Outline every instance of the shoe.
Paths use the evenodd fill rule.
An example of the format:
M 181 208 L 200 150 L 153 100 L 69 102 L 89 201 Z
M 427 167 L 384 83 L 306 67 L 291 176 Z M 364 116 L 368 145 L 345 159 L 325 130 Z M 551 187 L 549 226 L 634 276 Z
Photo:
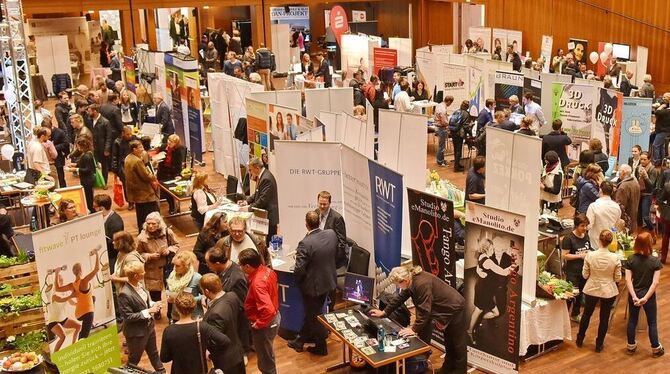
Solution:
M 658 348 L 652 348 L 652 357 L 656 358 L 664 355 L 664 348 L 661 344 Z
M 326 356 L 328 355 L 327 346 L 324 344 L 320 346 L 319 345 L 312 347 L 308 347 L 307 350 L 309 352 L 316 355 Z
M 130 210 L 134 210 L 135 206 L 135 203 L 129 203 L 128 206 L 128 208 L 126 209 Z
M 454 170 L 454 172 L 462 172 L 466 169 L 462 167 L 455 167 Z
M 291 348 L 300 353 L 304 351 L 304 343 L 301 341 L 297 339 L 293 339 L 295 340 L 288 341 L 287 345 Z
M 581 319 L 581 316 L 579 315 L 575 315 L 577 316 L 571 316 L 570 319 L 571 321 L 576 323 L 580 323 Z
M 628 355 L 632 355 L 636 352 L 637 346 L 636 342 L 635 344 L 627 344 L 627 348 L 626 352 Z
M 578 347 L 582 347 L 583 345 L 583 343 L 584 337 L 577 336 L 576 342 L 576 346 Z
M 596 353 L 598 353 L 602 352 L 603 349 L 603 345 L 596 345 L 595 350 Z

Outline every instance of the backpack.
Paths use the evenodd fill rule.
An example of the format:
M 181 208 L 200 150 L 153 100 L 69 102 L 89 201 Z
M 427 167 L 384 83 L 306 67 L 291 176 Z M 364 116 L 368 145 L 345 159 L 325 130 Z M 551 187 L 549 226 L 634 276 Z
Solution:
M 468 132 L 469 112 L 459 109 L 453 113 L 449 120 L 448 127 L 449 131 L 456 134 L 462 138 L 465 138 L 465 136 Z

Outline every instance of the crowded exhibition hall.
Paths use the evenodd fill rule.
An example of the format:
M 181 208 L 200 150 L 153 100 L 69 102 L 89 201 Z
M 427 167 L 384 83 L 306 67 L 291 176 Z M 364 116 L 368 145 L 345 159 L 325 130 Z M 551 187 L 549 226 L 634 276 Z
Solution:
M 667 5 L 659 1 L 571 0 L 302 0 L 171 0 L 83 1 L 0 0 L 0 49 L 3 57 L 0 91 L 0 373 L 124 374 L 465 373 L 665 373 L 664 331 L 670 329 L 666 263 L 670 241 L 670 71 L 666 63 L 670 34 Z

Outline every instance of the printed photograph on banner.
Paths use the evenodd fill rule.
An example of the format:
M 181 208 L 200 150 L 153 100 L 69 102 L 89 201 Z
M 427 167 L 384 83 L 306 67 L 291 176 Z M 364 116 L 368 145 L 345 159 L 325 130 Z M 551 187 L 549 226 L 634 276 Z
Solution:
M 291 40 L 290 44 L 291 48 L 298 48 L 302 51 L 308 50 L 305 44 L 309 45 L 311 41 L 310 23 L 309 10 L 309 6 L 291 6 L 283 7 L 270 7 L 270 22 L 273 24 L 288 24 L 291 31 Z M 285 11 L 288 7 L 288 12 Z
M 572 140 L 574 144 L 579 144 L 583 142 L 587 142 L 591 139 L 592 125 L 594 121 L 594 103 L 596 99 L 597 91 L 596 87 L 584 85 L 578 85 L 567 83 L 553 83 L 552 88 L 552 121 L 556 119 L 561 119 L 563 123 L 562 129 Z
M 503 57 L 507 50 L 508 41 L 508 37 L 507 30 L 494 28 L 492 31 L 493 47 L 492 45 L 491 53 L 496 53 L 502 55 Z
M 631 156 L 631 150 L 633 146 L 638 145 L 644 150 L 649 148 L 649 141 L 651 121 L 652 99 L 642 98 L 624 97 L 623 101 L 620 143 L 618 160 L 619 164 L 628 163 Z
M 495 92 L 496 110 L 502 110 L 510 107 L 509 99 L 512 95 L 516 95 L 519 99 L 523 96 L 524 80 L 524 75 L 516 73 L 496 71 L 495 76 Z
M 623 104 L 623 94 L 615 90 L 600 88 L 598 90 L 598 103 L 595 109 L 595 119 L 591 137 L 599 139 L 603 146 L 603 151 L 608 155 L 616 158 L 618 155 L 621 129 L 621 112 Z
M 469 38 L 477 48 L 479 50 L 482 52 L 487 52 L 491 51 L 491 43 L 492 29 L 484 27 L 469 27 Z
M 109 259 L 106 244 L 103 218 L 101 214 L 97 213 L 33 233 L 33 241 L 41 295 L 45 311 L 46 327 L 53 362 L 58 366 L 61 373 L 105 373 L 107 368 L 120 365 L 120 353 L 112 290 Z
M 172 64 L 172 56 L 166 55 L 165 67 L 166 77 L 166 87 L 169 98 L 165 98 L 166 103 L 171 106 L 171 114 L 175 129 L 175 133 L 183 140 L 185 139 L 184 128 L 184 115 L 182 103 L 182 96 L 186 93 L 183 89 L 183 71 L 176 66 Z
M 573 38 L 569 38 L 569 46 L 568 50 L 573 53 L 576 62 L 580 62 L 586 64 L 588 55 L 589 54 L 588 49 L 588 41 L 580 39 Z
M 522 296 L 522 268 L 523 258 L 525 221 L 523 216 L 476 204 L 468 204 L 466 211 L 466 239 L 464 277 L 468 347 L 468 363 L 485 371 L 500 373 L 517 373 L 519 368 L 519 342 Z
M 307 120 L 307 118 L 301 116 L 298 111 L 291 108 L 273 104 L 269 104 L 268 108 L 269 108 L 270 149 L 274 151 L 274 140 L 297 140 L 298 136 L 308 132 L 313 129 L 314 125 L 312 121 Z
M 553 38 L 552 36 L 543 35 L 542 39 L 540 56 L 541 55 L 545 62 L 543 68 L 543 73 L 548 73 L 552 62 L 552 58 Z

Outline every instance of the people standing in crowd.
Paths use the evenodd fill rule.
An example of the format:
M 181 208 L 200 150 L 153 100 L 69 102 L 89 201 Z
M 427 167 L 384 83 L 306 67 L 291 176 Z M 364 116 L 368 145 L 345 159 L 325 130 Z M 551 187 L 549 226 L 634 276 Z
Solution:
M 244 352 L 242 346 L 238 333 L 237 325 L 243 309 L 242 304 L 235 294 L 223 291 L 223 286 L 219 277 L 213 274 L 204 274 L 200 281 L 200 288 L 207 301 L 207 308 L 202 321 L 226 335 L 230 340 L 231 344 L 224 351 L 219 347 L 215 347 L 211 352 L 211 358 L 214 368 L 222 370 L 225 374 L 245 374 Z
M 395 100 L 395 97 L 401 90 L 400 84 L 403 78 L 400 73 L 401 72 L 395 71 L 394 70 L 393 77 L 393 82 L 391 100 Z
M 242 70 L 242 63 L 241 61 L 237 59 L 237 55 L 233 51 L 229 51 L 227 57 L 226 61 L 224 63 L 224 67 L 223 69 L 224 73 L 230 76 L 234 76 L 234 72 L 235 68 L 240 68 L 238 69 Z
M 65 160 L 69 153 L 70 147 L 69 139 L 66 132 L 62 129 L 58 127 L 53 127 L 50 120 L 43 121 L 43 126 L 51 132 L 50 138 L 53 146 L 56 151 L 56 156 L 54 160 L 54 166 L 56 170 L 58 179 L 58 187 L 61 188 L 67 187 L 64 170 Z
M 533 123 L 533 119 L 529 117 L 525 116 L 524 117 L 520 123 L 520 128 L 514 132 L 521 134 L 531 136 L 537 136 L 536 132 L 531 129 L 531 127 Z
M 121 119 L 124 126 L 137 126 L 139 119 L 139 112 L 140 110 L 139 105 L 136 100 L 135 101 L 131 95 L 131 91 L 123 89 L 120 94 L 120 103 L 119 105 L 121 113 Z
M 550 71 L 553 73 L 560 73 L 561 71 L 561 66 L 564 62 L 565 60 L 564 51 L 562 48 L 558 48 L 553 58 L 552 57 L 551 67 Z
M 604 340 L 607 333 L 611 310 L 618 292 L 617 283 L 621 278 L 621 263 L 615 253 L 611 253 L 608 248 L 614 237 L 613 233 L 606 229 L 599 232 L 598 250 L 587 253 L 584 259 L 582 274 L 586 281 L 583 291 L 585 300 L 584 311 L 580 321 L 576 342 L 577 347 L 582 347 L 589 324 L 597 303 L 600 302 L 599 326 L 594 349 L 598 353 L 603 350 Z
M 656 290 L 660 282 L 660 273 L 663 266 L 658 258 L 652 255 L 652 237 L 650 233 L 642 232 L 636 238 L 633 248 L 634 254 L 629 256 L 624 266 L 627 289 L 629 294 L 628 303 L 630 314 L 627 327 L 627 352 L 630 356 L 637 351 L 636 333 L 640 310 L 644 309 L 648 327 L 648 334 L 652 352 L 652 357 L 656 358 L 664 355 L 664 348 L 659 341 L 657 321 L 657 305 Z
M 318 69 L 315 69 L 315 77 L 320 77 L 324 82 L 324 88 L 328 88 L 332 87 L 332 77 L 330 69 L 330 63 L 326 60 L 324 52 L 318 52 L 316 56 L 318 61 L 319 65 Z
M 33 180 L 28 181 L 34 183 L 42 176 L 50 174 L 50 165 L 47 153 L 44 144 L 48 139 L 48 129 L 39 126 L 34 132 L 33 139 L 27 144 L 26 158 L 28 170 L 26 176 L 33 172 Z
M 517 95 L 511 95 L 509 98 L 510 107 L 509 108 L 510 112 L 516 114 L 524 114 L 524 110 L 522 106 L 519 103 L 519 99 Z
M 88 107 L 88 113 L 93 122 L 93 127 L 92 131 L 93 135 L 93 150 L 95 158 L 95 161 L 101 165 L 101 171 L 106 185 L 107 183 L 107 176 L 110 164 L 109 159 L 111 155 L 111 148 L 113 140 L 113 131 L 109 121 L 100 114 L 100 106 L 97 104 L 93 104 Z
M 496 111 L 494 114 L 494 120 L 491 125 L 493 127 L 508 131 L 515 131 L 518 127 L 514 123 L 507 119 L 506 115 L 504 111 Z
M 571 145 L 572 141 L 564 131 L 562 131 L 562 122 L 559 118 L 552 122 L 552 131 L 542 138 L 542 152 L 543 158 L 547 152 L 552 151 L 556 152 L 558 154 L 561 164 L 561 168 L 566 168 L 570 161 L 567 152 L 567 146 Z
M 633 76 L 633 72 L 631 71 L 626 71 L 626 73 L 622 75 L 621 81 L 619 87 L 620 90 L 625 97 L 629 97 L 633 89 L 638 89 L 638 87 L 632 84 L 631 80 Z
M 619 169 L 619 177 L 620 181 L 617 187 L 615 198 L 616 202 L 622 206 L 625 213 L 630 219 L 630 223 L 629 228 L 631 233 L 635 234 L 637 231 L 638 209 L 640 202 L 640 184 L 632 174 L 631 166 L 624 164 Z
M 388 277 L 401 291 L 389 303 L 383 311 L 374 308 L 370 313 L 373 317 L 385 317 L 390 315 L 410 298 L 416 307 L 416 318 L 414 324 L 397 332 L 401 336 L 417 335 L 424 341 L 430 341 L 434 328 L 442 329 L 446 350 L 445 360 L 438 372 L 443 373 L 465 374 L 467 370 L 467 343 L 465 331 L 466 327 L 465 300 L 456 290 L 432 274 L 422 270 L 421 267 L 403 266 L 393 268 Z
M 244 303 L 244 309 L 251 326 L 253 344 L 256 351 L 258 369 L 263 374 L 276 374 L 277 371 L 273 346 L 273 341 L 277 334 L 281 317 L 279 312 L 278 289 L 277 275 L 273 270 L 262 264 L 262 260 L 258 252 L 252 249 L 245 249 L 238 256 L 240 267 L 249 278 L 249 290 Z
M 445 151 L 446 141 L 448 131 L 449 119 L 448 107 L 452 104 L 454 100 L 453 96 L 445 96 L 442 102 L 436 106 L 434 117 L 434 122 L 438 139 L 438 145 L 436 153 L 436 163 L 440 166 L 446 166 L 445 155 L 444 156 Z
M 165 270 L 169 261 L 179 249 L 179 244 L 174 233 L 166 224 L 158 212 L 153 212 L 147 215 L 145 222 L 140 233 L 137 238 L 137 250 L 145 259 L 145 265 L 146 275 L 144 279 L 144 283 L 150 294 L 152 301 L 161 301 L 164 288 L 166 275 Z M 154 315 L 157 320 L 161 318 L 160 313 Z
M 577 200 L 576 213 L 587 213 L 589 206 L 599 198 L 599 186 L 604 180 L 601 169 L 598 165 L 592 163 L 588 165 L 582 174 L 576 177 L 576 184 L 577 189 L 575 192 L 577 196 Z
M 580 308 L 582 303 L 583 291 L 586 281 L 582 274 L 584 259 L 588 253 L 592 251 L 588 234 L 589 221 L 585 214 L 579 213 L 574 216 L 574 228 L 568 235 L 564 236 L 561 243 L 562 257 L 565 263 L 564 266 L 566 276 L 566 280 L 570 282 L 579 290 L 579 294 L 570 301 L 572 303 L 570 319 L 574 322 L 579 323 L 581 319 L 580 314 Z
M 116 232 L 112 238 L 114 247 L 117 254 L 116 262 L 114 266 L 114 271 L 111 276 L 111 279 L 115 287 L 116 293 L 118 294 L 125 283 L 128 282 L 128 275 L 125 273 L 126 265 L 132 262 L 139 262 L 143 265 L 145 261 L 143 256 L 136 250 L 136 244 L 134 236 L 126 231 Z
M 495 99 L 486 99 L 485 103 L 485 107 L 481 110 L 477 118 L 477 130 L 479 133 L 479 129 L 483 129 L 486 125 L 493 121 L 493 117 L 495 104 Z M 468 105 L 469 108 L 469 102 Z
M 121 317 L 124 322 L 123 331 L 128 350 L 128 363 L 137 366 L 145 350 L 155 373 L 167 373 L 160 359 L 156 341 L 155 325 L 153 320 L 153 316 L 160 313 L 162 304 L 151 300 L 148 293 L 142 281 L 145 275 L 144 266 L 140 261 L 133 261 L 125 265 L 124 270 L 127 280 L 119 292 L 118 299 Z
M 216 61 L 219 53 L 215 47 L 213 42 L 209 41 L 207 45 L 207 48 L 204 53 L 204 62 L 203 66 L 204 74 L 202 74 L 206 77 L 208 72 L 215 71 Z
M 195 266 L 197 259 L 193 252 L 184 250 L 176 253 L 172 261 L 173 269 L 168 276 L 166 280 L 167 290 L 166 290 L 168 306 L 168 316 L 171 322 L 180 320 L 182 314 L 177 312 L 174 307 L 175 299 L 180 293 L 185 293 L 195 297 L 196 305 L 192 313 L 193 318 L 202 318 L 203 312 L 201 301 L 202 297 L 199 286 L 201 274 L 196 271 Z
M 101 104 L 107 103 L 110 91 L 105 81 L 105 77 L 97 77 L 97 90 L 92 92 L 91 97 L 92 104 L 103 105 Z
M 643 78 L 643 84 L 640 89 L 638 93 L 638 96 L 644 98 L 650 98 L 655 99 L 655 88 L 653 84 L 652 83 L 652 76 L 649 74 L 645 74 Z
M 465 197 L 466 201 L 470 201 L 484 205 L 485 203 L 485 166 L 486 158 L 483 156 L 477 156 L 474 160 L 466 178 Z
M 261 80 L 265 89 L 265 91 L 269 91 L 273 90 L 274 86 L 272 82 L 272 72 L 276 69 L 274 55 L 264 44 L 260 44 L 260 48 L 256 49 L 255 66 L 255 71 L 261 76 Z
M 519 55 L 515 50 L 514 52 L 514 47 L 511 43 L 507 45 L 506 61 L 512 63 L 512 70 L 520 72 L 521 70 L 522 63 Z
M 231 341 L 223 332 L 199 319 L 193 318 L 193 314 L 198 305 L 198 301 L 190 293 L 181 292 L 175 298 L 175 308 L 179 318 L 177 322 L 166 327 L 163 331 L 160 354 L 160 358 L 163 363 L 172 362 L 171 369 L 171 374 L 183 374 L 204 373 L 208 372 L 207 352 L 214 352 L 220 350 L 226 351 L 230 345 Z
M 109 67 L 111 71 L 111 79 L 116 82 L 117 81 L 121 80 L 121 64 L 118 55 L 119 54 L 115 51 L 111 51 L 110 54 L 111 58 Z
M 303 345 L 308 342 L 316 344 L 306 349 L 311 353 L 324 356 L 328 353 L 326 344 L 327 330 L 318 322 L 317 317 L 321 311 L 328 295 L 335 290 L 337 284 L 336 259 L 338 248 L 338 238 L 334 231 L 329 229 L 323 230 L 319 228 L 320 222 L 319 212 L 309 211 L 305 218 L 307 233 L 303 239 L 298 243 L 294 273 L 303 298 L 304 318 L 302 327 L 297 338 L 288 342 L 288 346 L 299 352 L 303 351 Z
M 268 214 L 269 225 L 266 237 L 266 245 L 270 241 L 273 235 L 277 234 L 277 226 L 279 223 L 279 210 L 277 192 L 277 184 L 274 176 L 264 165 L 261 159 L 254 158 L 249 161 L 249 172 L 252 179 L 256 181 L 256 189 L 253 195 L 246 199 L 238 202 L 242 209 L 248 211 L 253 208 L 266 210 Z
M 600 197 L 588 207 L 586 214 L 589 221 L 589 235 L 592 248 L 598 248 L 600 245 L 599 233 L 604 230 L 608 230 L 616 225 L 621 216 L 621 210 L 618 203 L 611 199 L 614 188 L 611 182 L 603 181 L 600 185 Z
M 302 55 L 301 62 L 301 71 L 304 75 L 310 72 L 314 72 L 314 67 L 311 60 L 311 55 L 310 57 L 309 53 L 305 53 Z
M 114 274 L 114 268 L 118 255 L 118 254 L 113 244 L 113 238 L 116 233 L 124 231 L 124 224 L 123 220 L 119 214 L 112 210 L 112 200 L 108 194 L 96 194 L 93 199 L 93 209 L 97 212 L 102 212 L 104 223 L 105 234 L 107 245 L 107 251 L 109 258 L 110 272 Z
M 199 229 L 203 228 L 205 215 L 208 211 L 216 209 L 220 206 L 221 201 L 217 199 L 214 193 L 209 187 L 207 183 L 208 178 L 208 174 L 203 172 L 197 172 L 193 178 L 192 183 L 191 208 L 191 215 Z
M 242 55 L 242 50 L 240 32 L 238 29 L 233 29 L 232 33 L 232 37 L 229 42 L 229 46 L 227 50 L 232 51 L 237 55 Z
M 655 136 L 652 145 L 652 154 L 654 165 L 660 165 L 661 161 L 666 157 L 665 141 L 666 137 L 670 136 L 670 91 L 663 94 L 660 106 L 656 109 L 655 114 L 656 121 L 655 128 Z
M 544 170 L 543 168 L 540 184 L 540 201 L 542 208 L 546 208 L 557 213 L 560 207 L 559 205 L 562 201 L 563 169 L 562 169 L 558 154 L 554 151 L 548 151 L 544 156 Z
M 229 220 L 228 225 L 229 234 L 221 239 L 216 243 L 217 247 L 222 248 L 232 261 L 237 263 L 239 253 L 243 250 L 249 248 L 256 250 L 261 256 L 264 265 L 271 267 L 271 257 L 263 240 L 251 233 L 247 232 L 246 220 L 239 216 L 234 216 Z
M 640 198 L 638 223 L 641 224 L 643 229 L 653 231 L 653 226 L 651 218 L 651 209 L 654 192 L 655 194 L 659 176 L 659 172 L 651 162 L 649 153 L 645 151 L 640 154 L 640 162 L 637 168 L 637 178 L 640 188 Z
M 107 119 L 110 125 L 110 129 L 111 133 L 112 141 L 116 140 L 120 134 L 123 128 L 122 114 L 119 105 L 119 96 L 114 92 L 108 93 L 108 101 L 100 106 L 100 113 L 103 117 Z
M 532 92 L 526 92 L 523 97 L 524 111 L 527 116 L 533 119 L 533 126 L 530 128 L 537 133 L 542 126 L 546 125 L 547 122 L 543 113 L 543 111 L 540 105 L 534 101 L 534 96 Z
M 58 93 L 58 101 L 55 106 L 55 117 L 57 121 L 58 127 L 66 133 L 66 138 L 70 142 L 74 142 L 74 134 L 71 126 L 69 120 L 71 109 L 69 97 L 67 92 L 63 91 Z
M 198 272 L 203 275 L 210 272 L 205 261 L 205 255 L 208 249 L 214 247 L 219 240 L 229 234 L 229 227 L 227 219 L 227 214 L 224 212 L 215 212 L 200 231 L 197 237 L 193 248 L 193 252 L 196 256 L 199 263 Z
M 464 168 L 461 162 L 463 143 L 466 138 L 470 135 L 471 129 L 470 125 L 471 119 L 469 112 L 469 100 L 465 100 L 461 102 L 459 109 L 454 112 L 449 119 L 448 130 L 449 135 L 451 136 L 454 148 L 454 172 L 460 172 L 464 170 Z
M 156 122 L 161 125 L 161 133 L 164 137 L 164 141 L 167 141 L 167 137 L 175 133 L 175 130 L 171 115 L 170 109 L 168 105 L 164 100 L 161 93 L 153 93 L 153 102 L 156 108 Z
M 90 213 L 94 211 L 93 204 L 94 195 L 93 191 L 95 179 L 96 166 L 93 151 L 93 145 L 90 138 L 84 136 L 79 138 L 76 143 L 77 154 L 80 155 L 76 163 L 76 167 L 69 166 L 65 168 L 65 171 L 69 171 L 76 172 L 79 178 L 85 194 L 87 207 Z
M 395 96 L 394 101 L 394 109 L 398 112 L 412 112 L 414 108 L 413 101 L 408 92 L 409 90 L 409 83 L 403 79 L 400 84 L 400 92 Z
M 156 193 L 152 184 L 157 182 L 156 178 L 146 165 L 144 158 L 144 149 L 142 143 L 138 140 L 134 140 L 129 143 L 131 153 L 126 158 L 124 162 L 124 170 L 128 202 L 135 204 L 136 211 L 137 227 L 141 228 L 148 214 L 159 211 L 158 200 Z
M 596 138 L 592 138 L 589 142 L 589 148 L 593 153 L 594 158 L 594 162 L 601 167 L 603 173 L 607 172 L 609 168 L 608 157 L 602 150 L 603 146 L 601 141 Z
M 642 151 L 642 147 L 639 145 L 634 145 L 631 149 L 631 157 L 629 157 L 627 162 L 630 167 L 631 165 L 631 167 L 636 178 L 639 177 L 639 168 L 638 168 L 640 161 L 640 155 Z
M 132 134 L 132 127 L 128 126 L 124 126 L 120 137 L 115 140 L 112 147 L 112 157 L 111 170 L 119 179 L 123 185 L 123 191 L 125 199 L 128 200 L 128 196 L 124 164 L 126 158 L 131 152 L 130 143 L 135 140 L 139 140 Z M 128 210 L 134 209 L 134 202 L 128 202 Z
M 186 148 L 181 144 L 181 140 L 177 134 L 172 134 L 168 136 L 166 144 L 159 149 L 165 153 L 165 158 L 158 164 L 156 176 L 159 182 L 163 182 L 172 180 L 181 175 L 186 156 Z M 161 198 L 165 198 L 167 200 L 169 208 L 169 213 L 173 215 L 178 213 L 178 207 L 175 201 L 169 193 L 161 189 Z

